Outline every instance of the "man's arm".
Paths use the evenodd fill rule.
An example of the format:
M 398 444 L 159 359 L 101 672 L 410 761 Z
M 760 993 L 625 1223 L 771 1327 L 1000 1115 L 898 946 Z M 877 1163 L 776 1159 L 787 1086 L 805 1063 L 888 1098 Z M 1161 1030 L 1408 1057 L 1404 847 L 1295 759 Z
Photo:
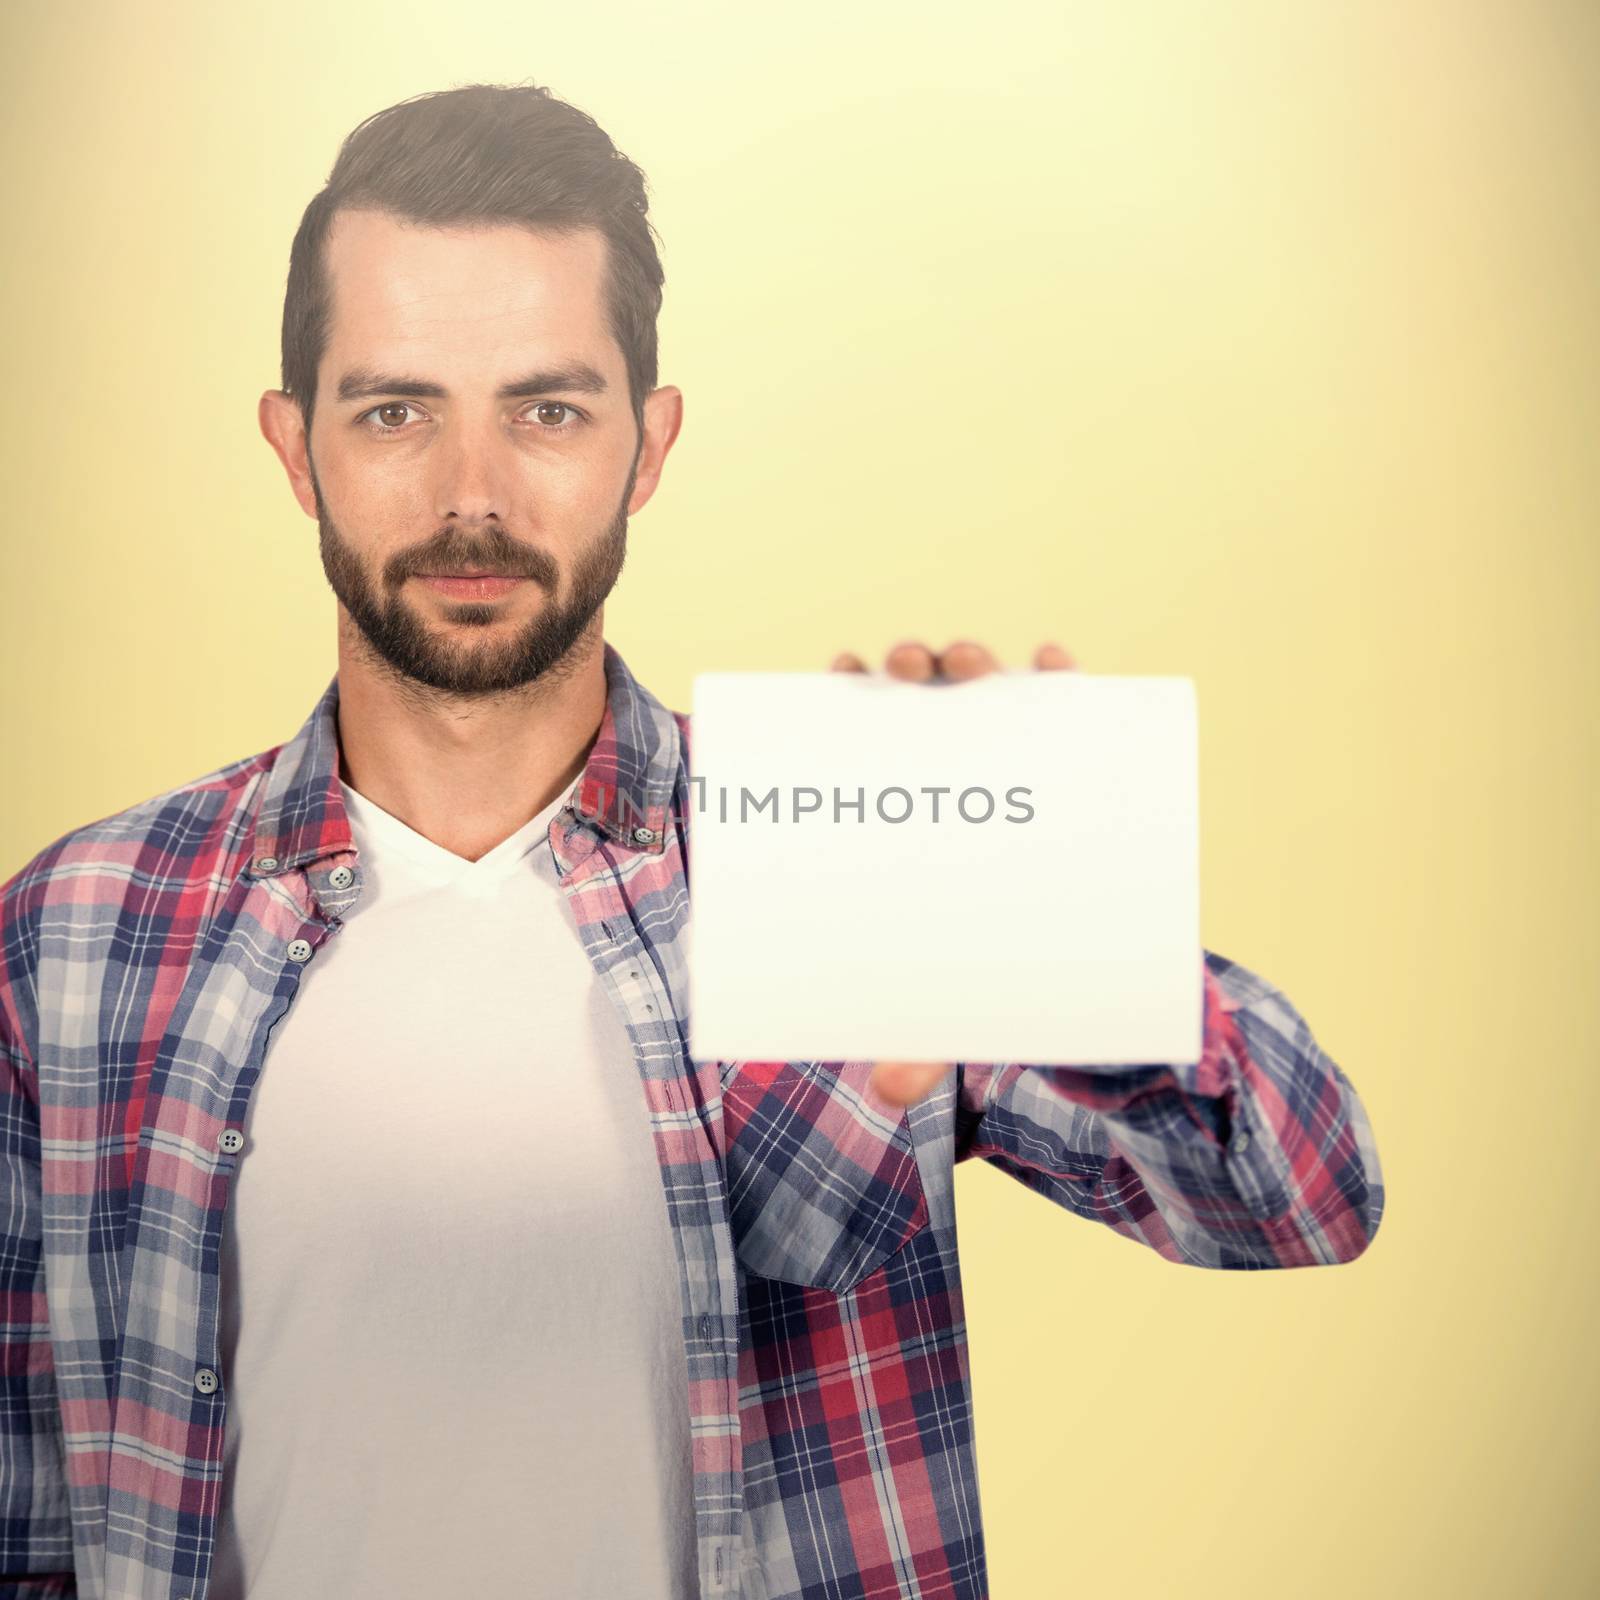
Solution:
M 1359 1256 L 1375 1235 L 1384 1209 L 1383 1181 L 1370 1125 L 1355 1090 L 1281 991 L 1234 962 L 1204 951 L 1204 1022 L 1201 1060 L 1193 1063 L 1113 1067 L 957 1063 L 955 1159 L 981 1157 L 1071 1210 L 1138 1239 L 1172 1261 L 1203 1266 L 1244 1269 L 1337 1263 Z M 921 642 L 905 641 L 891 649 L 884 664 L 889 677 L 916 682 L 968 680 L 999 669 L 987 648 L 963 639 L 937 655 Z M 949 1068 L 944 1064 L 878 1063 L 870 1083 L 889 1104 L 909 1105 L 924 1097 Z M 1032 656 L 1035 670 L 1076 670 L 1075 658 L 1057 643 L 1045 643 Z M 835 671 L 866 672 L 861 657 L 842 650 L 831 665 Z
M 1201 1060 L 1195 1063 L 1103 1068 L 958 1063 L 956 1160 L 981 1157 L 1064 1207 L 1138 1240 L 1174 1262 L 1224 1269 L 1256 1269 L 1341 1263 L 1360 1256 L 1377 1232 L 1385 1205 L 1382 1174 L 1368 1117 L 1354 1088 L 1282 992 L 1240 965 L 1204 951 L 1204 1028 Z
M 45 1293 L 42 1242 L 40 1128 L 36 1071 L 25 1053 L 0 1031 L 0 1596 L 8 1600 L 42 1600 L 77 1596 L 63 1438 Z

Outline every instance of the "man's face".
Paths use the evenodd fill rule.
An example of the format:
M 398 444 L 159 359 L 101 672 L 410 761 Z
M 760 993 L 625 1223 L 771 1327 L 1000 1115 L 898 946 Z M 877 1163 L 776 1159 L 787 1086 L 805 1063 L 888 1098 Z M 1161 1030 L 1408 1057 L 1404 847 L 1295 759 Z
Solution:
M 607 241 L 593 229 L 559 238 L 501 224 L 443 229 L 409 225 L 384 212 L 337 213 L 325 247 L 331 310 L 308 446 L 324 569 L 332 588 L 375 656 L 397 674 L 458 696 L 501 693 L 548 673 L 588 629 L 620 573 L 642 439 L 630 405 L 624 359 L 605 324 L 601 287 Z M 464 582 L 436 586 L 428 576 L 479 573 L 519 579 L 501 594 L 478 592 Z

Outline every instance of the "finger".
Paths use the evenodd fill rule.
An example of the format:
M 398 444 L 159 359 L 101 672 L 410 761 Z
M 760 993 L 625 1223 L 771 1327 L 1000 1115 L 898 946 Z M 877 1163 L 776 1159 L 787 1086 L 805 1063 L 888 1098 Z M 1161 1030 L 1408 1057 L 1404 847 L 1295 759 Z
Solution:
M 1052 642 L 1041 645 L 1035 653 L 1033 660 L 1034 667 L 1041 670 L 1076 670 L 1077 663 L 1073 656 L 1060 645 Z
M 872 1089 L 891 1106 L 904 1107 L 917 1103 L 927 1095 L 949 1069 L 949 1063 L 937 1064 L 881 1062 L 876 1065 L 871 1080 Z
M 913 641 L 903 641 L 892 648 L 888 654 L 885 665 L 890 675 L 898 679 L 909 681 L 926 681 L 935 675 L 936 665 L 931 651 L 923 644 Z
M 948 1069 L 942 1066 L 924 1066 L 909 1064 L 891 1064 L 879 1072 L 874 1081 L 880 1097 L 890 1105 L 902 1108 L 913 1105 L 925 1098 Z
M 951 644 L 940 656 L 940 670 L 947 678 L 958 681 L 977 677 L 999 669 L 999 662 L 987 648 L 973 641 L 961 640 Z
M 841 651 L 833 660 L 830 670 L 837 671 L 858 672 L 865 673 L 867 669 L 862 659 L 854 653 L 849 651 Z

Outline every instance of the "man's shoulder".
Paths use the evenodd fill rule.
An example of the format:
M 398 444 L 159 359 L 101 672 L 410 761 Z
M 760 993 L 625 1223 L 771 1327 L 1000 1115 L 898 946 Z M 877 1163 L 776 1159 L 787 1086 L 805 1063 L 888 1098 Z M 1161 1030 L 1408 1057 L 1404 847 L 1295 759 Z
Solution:
M 103 895 L 103 880 L 109 875 L 123 881 L 182 878 L 214 871 L 217 855 L 226 851 L 233 825 L 247 819 L 259 786 L 284 746 L 280 745 L 237 759 L 99 818 L 77 825 L 44 846 L 0 884 L 0 910 L 7 922 L 37 905 L 67 881 L 84 885 L 83 893 L 67 896 L 87 902 Z
M 78 984 L 91 984 L 111 970 L 120 948 L 126 960 L 127 941 L 160 936 L 181 925 L 204 925 L 236 867 L 243 865 L 260 784 L 272 768 L 281 746 L 238 759 L 112 813 L 74 827 L 40 849 L 0 885 L 0 1037 L 9 1057 L 26 1052 L 36 1036 L 39 1000 L 35 982 L 42 954 L 79 967 Z

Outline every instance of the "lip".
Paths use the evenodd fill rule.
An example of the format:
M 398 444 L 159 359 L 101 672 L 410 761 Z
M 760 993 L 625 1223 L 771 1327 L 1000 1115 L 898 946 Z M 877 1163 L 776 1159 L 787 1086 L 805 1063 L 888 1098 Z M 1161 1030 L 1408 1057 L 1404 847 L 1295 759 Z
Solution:
M 499 599 L 527 580 L 516 576 L 496 576 L 466 577 L 417 574 L 421 581 L 442 595 L 459 599 Z

